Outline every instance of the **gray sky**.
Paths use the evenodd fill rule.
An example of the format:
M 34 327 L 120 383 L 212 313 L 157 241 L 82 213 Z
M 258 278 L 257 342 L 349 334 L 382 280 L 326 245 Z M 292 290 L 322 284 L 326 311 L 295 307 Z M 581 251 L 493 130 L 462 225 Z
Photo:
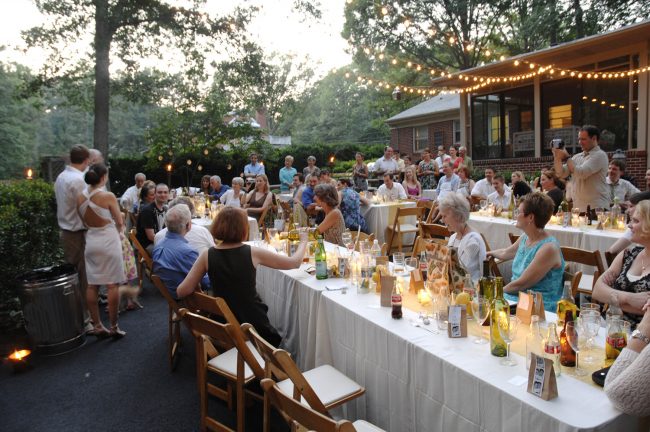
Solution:
M 258 43 L 268 52 L 291 53 L 300 58 L 309 58 L 318 76 L 323 75 L 332 68 L 344 66 L 350 62 L 350 56 L 345 53 L 346 42 L 340 35 L 344 19 L 343 12 L 345 0 L 322 0 L 323 18 L 318 23 L 311 21 L 301 23 L 299 15 L 292 11 L 293 0 L 234 0 L 227 2 L 220 0 L 207 0 L 206 9 L 211 12 L 218 12 L 237 4 L 262 6 L 261 11 L 249 27 L 249 32 L 258 39 Z M 9 60 L 24 64 L 36 70 L 41 66 L 46 54 L 41 50 L 35 48 L 26 52 L 12 47 L 24 45 L 20 37 L 20 31 L 42 23 L 44 18 L 38 11 L 31 0 L 0 0 L 2 11 L 0 15 L 0 45 L 5 45 L 9 48 L 0 53 L 0 60 L 5 61 Z M 157 66 L 153 62 L 149 66 Z

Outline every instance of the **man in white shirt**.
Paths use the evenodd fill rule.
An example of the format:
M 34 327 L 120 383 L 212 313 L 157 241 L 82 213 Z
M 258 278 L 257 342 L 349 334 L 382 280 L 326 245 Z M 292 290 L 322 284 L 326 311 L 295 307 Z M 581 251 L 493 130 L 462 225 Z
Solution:
M 84 173 L 89 166 L 90 154 L 88 148 L 83 145 L 74 145 L 70 151 L 70 164 L 60 173 L 55 182 L 54 187 L 57 206 L 57 220 L 61 231 L 60 235 L 65 261 L 75 266 L 78 274 L 79 286 L 81 293 L 81 298 L 86 299 L 87 283 L 85 265 L 85 233 L 87 229 L 77 209 L 77 200 L 87 186 L 84 180 Z M 85 328 L 86 332 L 93 332 L 93 327 L 90 321 L 90 316 L 86 308 L 86 302 L 83 301 Z
M 384 182 L 377 190 L 377 195 L 381 197 L 387 201 L 396 201 L 400 199 L 407 199 L 407 195 L 402 185 L 393 181 L 391 174 L 386 173 L 383 178 Z
M 625 171 L 625 162 L 616 158 L 609 163 L 608 174 L 606 181 L 607 184 L 610 189 L 610 201 L 614 203 L 614 198 L 618 198 L 619 203 L 622 204 L 628 201 L 633 194 L 640 192 L 633 184 L 621 177 Z
M 205 250 L 215 246 L 214 239 L 207 228 L 192 221 L 192 227 L 184 236 L 190 246 L 196 250 L 200 254 Z M 195 210 L 192 199 L 186 196 L 181 196 L 176 198 L 170 203 L 169 208 L 170 209 L 176 205 L 181 204 L 187 205 L 192 215 L 194 214 Z M 168 230 L 166 227 L 156 233 L 154 237 L 154 249 L 156 244 L 164 238 Z
M 453 164 L 449 161 L 445 161 L 442 166 L 442 170 L 444 175 L 440 178 L 437 187 L 437 199 L 440 200 L 444 198 L 448 194 L 452 192 L 456 192 L 460 184 L 460 177 L 453 172 Z
M 502 209 L 508 209 L 510 202 L 511 196 L 511 191 L 507 189 L 506 190 L 504 177 L 501 175 L 497 175 L 493 177 L 492 184 L 496 192 L 491 193 L 487 198 L 489 203 Z
M 478 199 L 486 199 L 491 194 L 496 191 L 492 185 L 492 181 L 495 173 L 493 168 L 487 167 L 484 171 L 485 178 L 477 181 L 474 187 L 471 192 L 472 197 L 476 197 Z
M 397 171 L 400 175 L 400 178 L 402 178 L 405 170 L 405 160 L 401 158 L 399 151 L 394 151 L 394 160 L 396 161 L 397 165 Z
M 386 174 L 398 174 L 398 166 L 397 162 L 393 159 L 393 149 L 389 146 L 385 146 L 384 156 L 378 159 L 375 163 L 373 167 L 373 172 L 378 176 Z
M 435 160 L 436 164 L 437 163 L 438 167 L 442 167 L 444 162 L 452 158 L 448 155 L 447 156 L 444 146 L 438 146 L 438 156 Z
M 127 210 L 129 212 L 133 211 L 133 205 L 138 205 L 139 201 L 140 192 L 143 185 L 146 180 L 146 175 L 143 173 L 137 173 L 135 176 L 135 184 L 127 189 L 124 193 L 120 199 L 120 203 L 123 209 Z

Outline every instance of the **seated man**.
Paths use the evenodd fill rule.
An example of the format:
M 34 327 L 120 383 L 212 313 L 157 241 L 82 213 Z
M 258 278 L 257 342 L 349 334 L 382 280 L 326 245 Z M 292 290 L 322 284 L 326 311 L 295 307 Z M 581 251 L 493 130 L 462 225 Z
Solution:
M 293 195 L 291 201 L 290 199 L 290 203 L 293 207 L 294 200 L 296 202 L 302 202 L 302 196 L 305 186 L 303 183 L 303 175 L 300 173 L 298 173 L 293 176 L 293 185 L 292 183 L 293 191 Z
M 222 184 L 220 176 L 214 175 L 210 179 L 210 196 L 212 200 L 218 201 L 221 197 L 226 192 L 231 188 L 227 185 Z
M 177 299 L 176 290 L 178 286 L 185 278 L 199 256 L 198 252 L 190 246 L 185 236 L 192 229 L 191 218 L 191 213 L 187 205 L 179 203 L 167 211 L 165 222 L 168 230 L 164 238 L 154 246 L 152 257 L 154 274 L 158 275 L 169 291 L 173 298 Z M 209 277 L 205 274 L 202 279 L 201 284 L 205 289 L 210 289 Z
M 440 200 L 444 198 L 448 194 L 452 192 L 456 192 L 460 184 L 460 177 L 454 173 L 453 168 L 453 163 L 449 160 L 445 160 L 442 166 L 443 176 L 440 178 L 436 189 L 437 193 L 437 199 Z
M 493 168 L 487 167 L 489 168 L 485 168 L 484 173 L 485 177 L 477 182 L 471 192 L 471 196 L 480 199 L 486 199 L 491 194 L 495 192 L 492 182 L 495 172 Z
M 302 204 L 304 208 L 308 213 L 315 210 L 316 206 L 314 199 L 314 188 L 318 185 L 319 181 L 318 177 L 315 175 L 310 175 L 306 181 L 307 185 L 303 190 L 301 200 Z
M 622 178 L 626 167 L 625 162 L 619 159 L 614 159 L 609 163 L 608 174 L 606 178 L 606 182 L 610 190 L 610 201 L 614 203 L 614 198 L 618 198 L 619 203 L 624 207 L 627 207 L 627 203 L 632 195 L 641 192 L 632 183 Z
M 492 204 L 496 207 L 500 207 L 502 209 L 508 209 L 510 203 L 511 195 L 511 191 L 505 187 L 505 178 L 501 175 L 497 175 L 493 177 L 492 184 L 496 192 L 491 193 L 488 197 L 488 202 Z
M 185 238 L 191 247 L 192 246 L 199 254 L 205 250 L 215 246 L 214 238 L 206 227 L 192 223 L 191 231 L 190 229 L 185 236 Z M 189 209 L 191 214 L 194 214 L 195 209 L 194 208 L 193 200 L 186 196 L 179 196 L 171 202 L 169 207 L 170 209 L 179 204 L 185 204 Z M 155 234 L 154 242 L 154 246 L 164 239 L 168 231 L 167 226 Z
M 383 177 L 384 183 L 377 190 L 377 195 L 383 198 L 388 201 L 396 201 L 400 199 L 407 199 L 407 195 L 402 185 L 393 181 L 391 173 L 385 173 Z

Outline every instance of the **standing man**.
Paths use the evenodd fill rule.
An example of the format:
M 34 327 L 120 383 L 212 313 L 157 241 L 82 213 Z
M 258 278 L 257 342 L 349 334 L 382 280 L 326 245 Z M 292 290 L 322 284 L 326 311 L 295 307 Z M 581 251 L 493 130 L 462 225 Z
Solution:
M 446 150 L 445 150 L 444 146 L 438 146 L 437 150 L 438 152 L 438 156 L 435 160 L 436 164 L 437 163 L 438 167 L 442 167 L 444 162 L 449 159 L 450 159 L 450 156 L 446 154 Z
M 598 146 L 599 134 L 599 129 L 591 125 L 585 125 L 580 129 L 578 139 L 583 152 L 571 157 L 565 148 L 560 149 L 552 148 L 554 159 L 554 169 L 560 178 L 572 177 L 572 187 L 573 207 L 585 211 L 588 205 L 592 208 L 609 208 L 610 189 L 606 182 L 608 167 L 608 155 Z
M 436 190 L 437 192 L 437 199 L 440 200 L 449 193 L 457 191 L 460 184 L 460 177 L 453 172 L 453 164 L 449 159 L 443 163 L 442 167 L 443 175 L 439 180 Z
M 85 267 L 85 233 L 87 229 L 82 220 L 77 209 L 78 198 L 86 188 L 86 184 L 84 180 L 84 173 L 89 166 L 90 154 L 88 148 L 83 145 L 75 145 L 70 150 L 70 163 L 57 178 L 54 185 L 57 208 L 57 220 L 61 231 L 60 235 L 65 261 L 75 266 L 78 274 L 79 286 L 83 300 L 86 298 L 87 283 Z M 85 301 L 83 301 L 85 333 L 93 332 L 93 328 Z
M 398 173 L 398 166 L 397 162 L 393 159 L 393 150 L 391 146 L 386 146 L 384 150 L 384 156 L 378 159 L 374 164 L 373 171 L 378 177 L 387 174 L 393 175 Z
M 142 186 L 146 180 L 146 175 L 143 173 L 137 173 L 135 176 L 135 184 L 129 187 L 124 193 L 120 199 L 120 203 L 121 207 L 129 212 L 133 211 L 133 206 L 139 204 L 139 198 Z
M 503 209 L 508 209 L 510 203 L 511 195 L 511 191 L 505 187 L 505 178 L 501 175 L 497 175 L 493 177 L 492 182 L 495 192 L 491 193 L 487 198 L 489 203 L 494 204 L 494 206 Z
M 255 152 L 250 155 L 250 163 L 245 166 L 244 171 L 242 177 L 246 179 L 246 180 L 250 179 L 254 180 L 258 175 L 265 174 L 265 170 L 264 165 L 258 162 L 258 156 Z
M 297 174 L 297 170 L 292 166 L 294 159 L 290 154 L 285 157 L 285 167 L 281 168 L 279 172 L 280 188 L 282 193 L 288 192 L 292 186 L 294 176 Z
M 465 146 L 461 146 L 459 149 L 459 155 L 461 159 L 462 157 L 462 161 L 461 163 L 467 167 L 472 173 L 473 169 L 473 162 L 471 158 L 466 154 L 467 150 Z
M 606 181 L 610 190 L 610 202 L 614 203 L 614 198 L 618 198 L 619 203 L 622 204 L 628 201 L 633 194 L 640 192 L 633 184 L 620 177 L 625 173 L 626 163 L 619 159 L 614 159 L 609 164 L 608 174 Z
M 484 175 L 485 177 L 477 182 L 471 192 L 471 196 L 477 199 L 486 199 L 491 194 L 495 192 L 492 182 L 495 173 L 493 168 L 487 167 L 484 171 Z
M 216 201 L 220 200 L 221 196 L 227 192 L 231 188 L 229 186 L 222 184 L 220 176 L 214 175 L 210 177 L 210 198 Z
M 169 195 L 169 189 L 166 184 L 160 183 L 156 185 L 155 194 L 155 198 L 154 202 L 144 206 L 140 211 L 137 221 L 137 239 L 150 255 L 152 253 L 155 234 L 164 227 L 165 216 L 167 209 L 167 203 Z

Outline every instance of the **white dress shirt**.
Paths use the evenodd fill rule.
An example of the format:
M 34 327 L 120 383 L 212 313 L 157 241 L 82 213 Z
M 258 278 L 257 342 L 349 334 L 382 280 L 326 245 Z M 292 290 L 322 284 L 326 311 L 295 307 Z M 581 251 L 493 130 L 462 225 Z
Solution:
M 214 239 L 206 227 L 192 223 L 191 229 L 186 233 L 185 238 L 190 246 L 196 250 L 200 254 L 205 250 L 215 246 Z M 163 239 L 164 239 L 168 230 L 166 227 L 156 233 L 154 239 L 154 245 Z
M 611 179 L 607 175 L 606 182 L 610 190 L 610 198 L 611 202 L 614 202 L 614 197 L 617 197 L 620 203 L 622 203 L 629 200 L 630 196 L 636 193 L 641 192 L 633 185 L 628 181 L 624 179 L 620 178 L 616 184 L 612 183 Z
M 475 185 L 471 192 L 471 195 L 486 197 L 495 192 L 495 190 L 491 183 L 485 177 L 475 183 Z
M 393 173 L 398 173 L 398 165 L 396 161 L 392 158 L 387 159 L 384 157 L 380 157 L 375 163 L 373 167 L 373 171 L 385 172 L 389 171 Z
M 393 187 L 389 189 L 384 183 L 377 190 L 377 195 L 384 197 L 388 200 L 395 201 L 399 199 L 407 199 L 407 195 L 403 187 L 400 183 L 393 182 Z
M 134 185 L 126 190 L 120 199 L 120 203 L 123 208 L 129 210 L 127 211 L 132 211 L 134 205 L 137 205 L 139 202 L 139 197 L 141 189 Z
M 496 191 L 491 194 L 487 197 L 489 203 L 491 203 L 503 209 L 508 209 L 510 202 L 511 192 L 504 187 L 504 195 L 499 195 Z
M 56 180 L 54 185 L 57 207 L 57 220 L 60 228 L 69 231 L 78 231 L 85 230 L 86 228 L 77 209 L 77 202 L 78 198 L 86 188 L 87 186 L 84 180 L 84 176 L 83 172 L 73 167 L 68 165 L 63 172 L 60 173 Z

